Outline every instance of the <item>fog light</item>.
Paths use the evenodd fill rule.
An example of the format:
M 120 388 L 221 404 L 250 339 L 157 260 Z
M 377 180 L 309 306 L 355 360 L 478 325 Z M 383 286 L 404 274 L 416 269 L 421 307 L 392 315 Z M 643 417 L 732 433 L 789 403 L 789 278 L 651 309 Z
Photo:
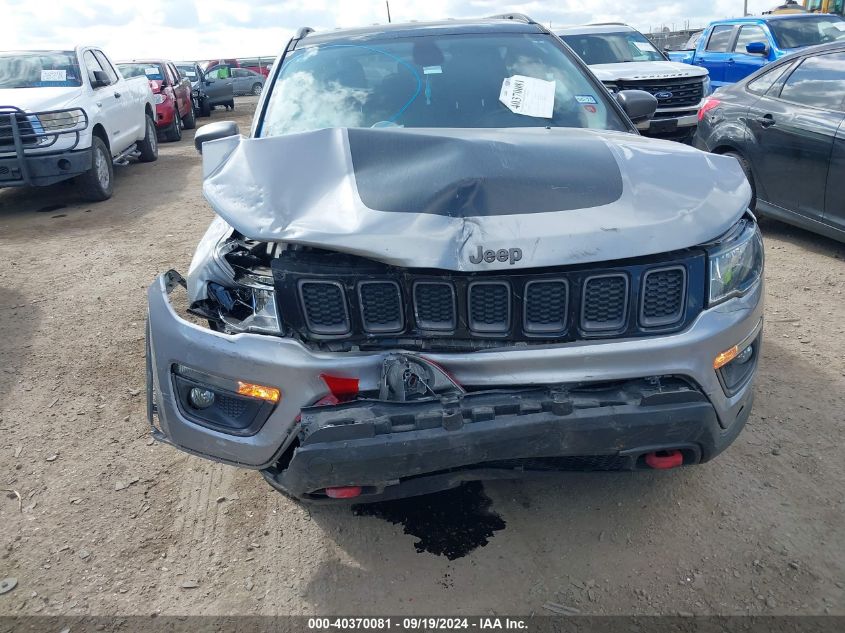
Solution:
M 189 397 L 191 405 L 198 409 L 206 409 L 212 406 L 215 401 L 215 395 L 211 390 L 195 387 L 190 390 Z
M 753 345 L 749 345 L 738 354 L 734 360 L 735 364 L 743 365 L 747 363 L 753 356 L 754 352 Z

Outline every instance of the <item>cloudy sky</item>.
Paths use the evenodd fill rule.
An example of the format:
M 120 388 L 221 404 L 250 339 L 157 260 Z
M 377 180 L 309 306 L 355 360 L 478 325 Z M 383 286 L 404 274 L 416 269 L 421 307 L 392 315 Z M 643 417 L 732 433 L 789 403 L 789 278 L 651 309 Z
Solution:
M 0 45 L 3 49 L 62 48 L 84 43 L 102 46 L 115 58 L 155 56 L 177 59 L 199 59 L 277 54 L 296 27 L 307 25 L 319 30 L 386 22 L 385 1 L 378 0 L 134 0 L 0 0 Z M 389 0 L 393 21 L 402 21 L 483 16 L 506 11 L 520 11 L 553 26 L 600 21 L 625 21 L 643 30 L 662 25 L 680 28 L 688 21 L 694 26 L 704 25 L 711 19 L 741 15 L 744 0 L 541 0 L 509 3 L 505 0 Z M 774 0 L 749 0 L 749 11 L 758 13 L 778 3 Z

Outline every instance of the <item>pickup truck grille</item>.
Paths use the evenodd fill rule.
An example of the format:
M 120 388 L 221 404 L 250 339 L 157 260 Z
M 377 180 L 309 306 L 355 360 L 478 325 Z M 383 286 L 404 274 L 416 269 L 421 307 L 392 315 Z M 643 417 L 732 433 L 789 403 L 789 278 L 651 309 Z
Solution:
M 28 116 L 21 112 L 5 108 L 0 108 L 0 152 L 11 152 L 15 151 L 12 120 L 16 123 L 23 148 L 32 147 L 37 145 L 41 136 L 35 132 Z
M 631 89 L 644 90 L 654 95 L 658 99 L 658 108 L 673 107 L 694 107 L 704 98 L 704 79 L 700 77 L 690 79 L 672 79 L 629 81 L 619 82 L 619 88 L 623 90 Z
M 395 268 L 347 255 L 319 252 L 291 252 L 273 261 L 273 273 L 279 310 L 287 329 L 306 341 L 332 349 L 377 348 L 400 344 L 407 349 L 449 349 L 499 346 L 505 341 L 542 344 L 601 338 L 650 336 L 683 329 L 704 307 L 705 255 L 691 252 L 618 264 L 486 273 L 463 273 Z

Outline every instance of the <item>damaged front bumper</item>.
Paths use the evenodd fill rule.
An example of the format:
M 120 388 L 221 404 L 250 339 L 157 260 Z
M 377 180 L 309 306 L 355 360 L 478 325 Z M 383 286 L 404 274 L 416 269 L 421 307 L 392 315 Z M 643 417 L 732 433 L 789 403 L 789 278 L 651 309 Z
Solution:
M 298 498 L 325 499 L 325 489 L 358 485 L 367 501 L 447 488 L 464 480 L 514 476 L 515 471 L 548 470 L 581 465 L 598 469 L 640 468 L 645 453 L 669 449 L 682 451 L 685 465 L 710 460 L 733 441 L 747 421 L 753 398 L 753 374 L 741 388 L 728 394 L 713 367 L 713 357 L 732 346 L 757 341 L 762 328 L 762 283 L 750 292 L 704 312 L 683 332 L 651 338 L 516 347 L 467 353 L 426 354 L 426 358 L 446 370 L 468 393 L 447 401 L 388 402 L 365 400 L 322 408 L 313 406 L 331 394 L 324 376 L 355 378 L 361 393 L 378 393 L 388 352 L 317 352 L 293 339 L 255 334 L 226 335 L 177 316 L 169 295 L 184 281 L 174 272 L 163 275 L 150 287 L 147 341 L 149 415 L 155 436 L 193 454 L 239 466 L 261 470 L 271 484 Z M 273 386 L 282 396 L 259 426 L 238 434 L 203 425 L 187 416 L 180 405 L 176 374 L 179 367 L 189 367 L 224 379 Z

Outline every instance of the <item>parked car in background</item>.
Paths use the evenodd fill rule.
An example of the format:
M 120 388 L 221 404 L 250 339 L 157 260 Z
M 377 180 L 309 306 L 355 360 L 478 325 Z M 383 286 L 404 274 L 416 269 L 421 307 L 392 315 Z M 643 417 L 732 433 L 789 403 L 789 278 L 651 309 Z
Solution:
M 582 61 L 549 30 L 524 15 L 315 32 L 304 28 L 288 43 L 246 137 L 234 122 L 219 121 L 199 129 L 194 142 L 203 155 L 203 192 L 217 215 L 198 248 L 186 278 L 171 270 L 148 289 L 147 366 L 148 417 L 154 437 L 195 455 L 261 471 L 271 486 L 298 498 L 326 503 L 365 502 L 429 493 L 475 479 L 520 478 L 526 471 L 666 469 L 710 461 L 737 439 L 751 412 L 763 321 L 763 245 L 755 220 L 747 211 L 751 191 L 737 161 L 639 135 L 632 122 L 653 116 L 658 101 L 639 89 L 610 94 Z
M 705 104 L 695 143 L 701 149 L 735 157 L 743 167 L 754 191 L 757 212 L 845 242 L 845 42 L 806 49 L 786 57 L 735 85 L 718 90 Z
M 191 81 L 179 73 L 172 61 L 164 60 L 132 60 L 116 64 L 124 77 L 145 77 L 148 81 L 154 96 L 156 106 L 157 128 L 168 141 L 179 141 L 182 137 L 182 130 L 196 128 L 196 118 L 193 105 Z
M 264 57 L 240 58 L 217 59 L 200 62 L 200 66 L 204 70 L 215 66 L 222 65 L 228 66 L 232 68 L 244 68 L 250 70 L 267 77 L 272 66 L 275 61 L 275 56 L 268 56 Z
M 122 77 L 106 54 L 98 48 L 81 46 L 70 50 L 0 52 L 0 187 L 43 186 L 74 178 L 82 196 L 91 201 L 105 200 L 113 194 L 113 162 L 124 163 L 135 155 L 143 162 L 156 161 L 158 154 L 154 117 L 155 107 L 150 87 L 145 79 Z
M 234 80 L 233 88 L 236 95 L 260 95 L 266 80 L 265 76 L 251 70 L 243 68 L 233 68 L 232 73 Z
M 206 92 L 209 96 L 209 103 L 211 110 L 218 106 L 222 106 L 228 109 L 234 109 L 235 80 L 233 72 L 235 68 L 227 65 L 218 65 L 211 67 L 204 71 L 204 76 L 203 81 Z
M 801 48 L 837 41 L 845 39 L 845 20 L 841 16 L 821 14 L 783 14 L 722 20 L 711 23 L 701 36 L 694 51 L 668 52 L 670 60 L 699 66 L 708 69 L 714 88 L 740 81 L 764 66 Z
M 225 81 L 217 81 L 216 75 L 211 78 L 201 69 L 198 63 L 188 61 L 184 62 L 173 62 L 179 72 L 191 82 L 195 114 L 199 117 L 208 117 L 215 106 L 220 105 L 227 106 L 233 102 L 233 84 Z
M 275 60 L 275 56 L 264 56 L 266 57 L 246 58 L 242 58 L 238 59 L 239 67 L 251 70 L 264 76 L 265 78 L 269 76 L 269 73 Z
M 653 119 L 639 123 L 638 128 L 644 135 L 684 141 L 690 141 L 697 125 L 699 109 L 704 99 L 711 91 L 707 70 L 688 65 L 672 62 L 643 35 L 632 27 L 622 24 L 603 24 L 568 28 L 557 31 L 557 35 L 579 55 L 612 93 L 630 89 L 646 90 L 658 99 L 658 108 Z

